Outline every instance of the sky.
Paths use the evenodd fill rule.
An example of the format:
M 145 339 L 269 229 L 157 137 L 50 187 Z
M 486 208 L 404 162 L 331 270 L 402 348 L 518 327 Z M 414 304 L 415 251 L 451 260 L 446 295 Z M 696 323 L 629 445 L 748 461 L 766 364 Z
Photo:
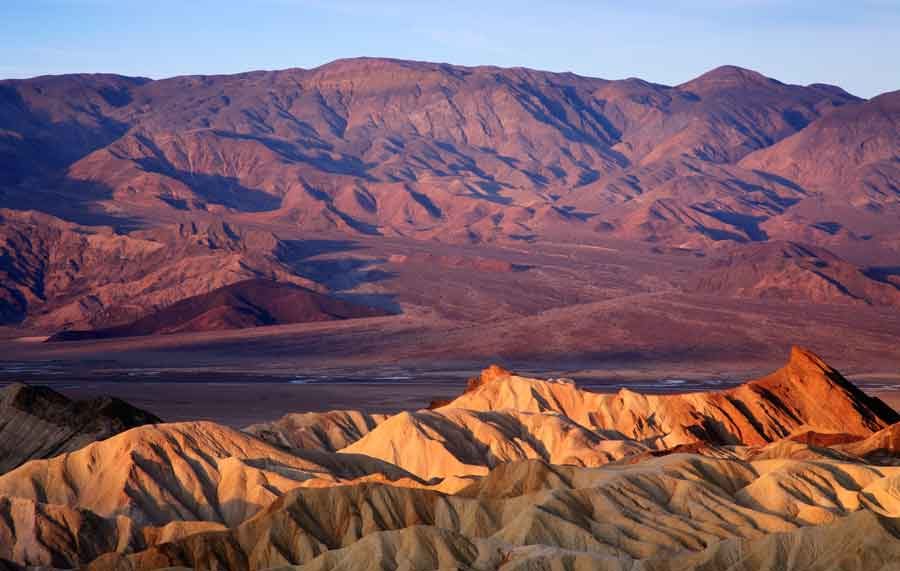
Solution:
M 788 83 L 832 83 L 864 98 L 900 88 L 900 0 L 556 0 L 533 1 L 481 0 L 368 0 L 0 0 L 0 77 L 7 78 L 75 72 L 107 72 L 156 78 L 178 75 L 233 73 L 257 69 L 311 68 L 342 57 L 375 56 L 477 65 L 521 66 L 612 79 L 636 77 L 664 84 L 677 85 L 720 65 L 729 64 L 750 68 Z

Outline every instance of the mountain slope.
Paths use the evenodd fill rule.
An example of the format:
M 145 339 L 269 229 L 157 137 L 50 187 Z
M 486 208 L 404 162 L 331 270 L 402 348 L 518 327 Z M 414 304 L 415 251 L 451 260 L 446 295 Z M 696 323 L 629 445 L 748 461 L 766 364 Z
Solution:
M 660 396 L 621 391 L 610 396 L 578 390 L 571 381 L 527 379 L 493 366 L 471 381 L 463 395 L 436 409 L 375 418 L 347 410 L 296 416 L 250 429 L 279 445 L 209 422 L 148 425 L 46 460 L 34 460 L 0 477 L 1 556 L 20 564 L 84 565 L 88 569 L 137 571 L 177 566 L 201 569 L 263 569 L 306 564 L 308 569 L 432 569 L 435 565 L 511 569 L 607 564 L 613 569 L 689 569 L 733 560 L 749 569 L 806 567 L 829 562 L 860 570 L 890 558 L 900 511 L 897 493 L 900 471 L 895 457 L 898 414 L 865 394 L 814 355 L 796 347 L 786 367 L 729 391 Z
M 282 258 L 287 242 L 321 236 L 370 241 L 469 244 L 495 242 L 516 250 L 524 243 L 598 245 L 610 242 L 651 242 L 662 251 L 713 250 L 716 244 L 790 240 L 826 247 L 858 263 L 893 269 L 900 247 L 893 196 L 900 176 L 894 165 L 899 144 L 892 93 L 864 102 L 832 85 L 788 85 L 743 68 L 723 66 L 676 87 L 632 79 L 614 81 L 518 68 L 474 67 L 374 58 L 335 61 L 317 68 L 150 80 L 97 74 L 0 81 L 0 159 L 11 166 L 0 184 L 4 212 L 0 227 L 0 321 L 33 334 L 70 329 L 101 329 L 126 324 L 176 302 L 248 279 L 273 279 L 325 291 L 307 278 L 312 272 Z M 414 285 L 392 291 L 379 285 L 354 283 L 366 294 L 417 297 Z M 316 273 L 326 281 L 348 284 L 356 277 L 352 269 Z M 57 150 L 47 148 L 50 140 L 64 141 Z M 811 174 L 828 171 L 830 183 Z M 659 285 L 671 277 L 653 276 Z
M 144 78 L 134 78 L 104 74 L 80 75 L 46 76 L 25 80 L 0 80 L 0 185 L 15 183 L 62 168 L 95 149 L 105 146 L 127 131 L 128 126 L 112 118 L 113 110 L 130 102 L 133 90 L 151 81 Z
M 0 474 L 7 472 L 33 459 L 47 458 L 60 454 L 77 450 L 93 442 L 104 439 L 138 426 L 162 422 L 156 416 L 115 398 L 99 398 L 88 401 L 73 401 L 49 388 L 17 384 L 13 384 L 0 389 Z
M 275 445 L 296 449 L 316 449 L 334 452 L 351 444 L 369 432 L 376 426 L 388 418 L 386 414 L 370 414 L 360 411 L 336 410 L 322 413 L 291 413 L 273 422 L 256 424 L 247 427 L 243 430 Z
M 802 129 L 835 108 L 860 101 L 837 88 L 825 86 L 790 86 L 737 67 L 718 68 L 686 84 L 671 87 L 634 80 L 613 81 L 516 68 L 472 67 L 370 58 L 337 61 L 311 70 L 294 69 L 223 76 L 188 76 L 123 86 L 122 106 L 97 111 L 125 128 L 120 137 L 70 163 L 51 186 L 61 192 L 90 189 L 93 202 L 118 217 L 131 211 L 142 218 L 165 212 L 257 213 L 255 219 L 291 221 L 312 231 L 330 229 L 363 234 L 435 236 L 451 241 L 561 233 L 567 220 L 591 232 L 590 218 L 603 217 L 603 211 L 578 211 L 565 199 L 579 191 L 598 191 L 604 200 L 620 200 L 601 180 L 630 170 L 688 158 L 707 164 L 733 163 Z M 27 93 L 38 80 L 6 82 L 9 93 Z M 27 109 L 38 104 L 25 96 L 20 105 Z M 9 191 L 29 205 L 27 192 Z M 10 119 L 9 130 L 16 133 L 17 124 Z
M 900 170 L 900 91 L 883 94 L 859 105 L 849 106 L 829 114 L 802 131 L 764 150 L 760 150 L 741 161 L 742 166 L 774 173 L 793 180 L 811 189 L 820 189 L 825 193 L 842 195 L 852 203 L 875 208 L 889 204 L 896 204 L 900 196 L 896 178 Z
M 2 564 L 7 561 L 22 565 L 56 568 L 75 568 L 80 564 L 85 564 L 105 553 L 120 550 L 138 550 L 147 548 L 151 545 L 142 541 L 140 531 L 128 518 L 101 518 L 89 511 L 69 508 L 63 506 L 42 504 L 25 499 L 2 497 L 0 501 L 0 568 L 7 569 Z
M 874 490 L 897 477 L 896 468 L 873 470 L 847 462 L 821 466 L 789 460 L 768 464 L 677 454 L 626 467 L 554 468 L 568 483 L 503 499 L 487 496 L 445 495 L 430 491 L 369 484 L 359 486 L 294 490 L 234 530 L 191 537 L 129 556 L 111 555 L 96 560 L 89 569 L 151 569 L 168 565 L 262 569 L 291 564 L 312 564 L 312 569 L 328 569 L 340 562 L 347 568 L 395 568 L 403 563 L 413 569 L 430 569 L 437 562 L 444 565 L 480 563 L 489 568 L 514 568 L 528 557 L 610 559 L 622 561 L 701 557 L 705 549 L 732 540 L 758 541 L 767 534 L 791 533 L 804 527 L 839 522 L 849 515 L 858 524 L 898 517 L 896 499 Z M 546 466 L 532 460 L 504 470 L 504 482 L 491 488 L 523 489 L 521 481 L 546 472 Z M 880 503 L 861 500 L 872 492 Z M 815 486 L 803 474 L 815 479 Z
M 122 234 L 109 227 L 76 225 L 35 212 L 25 212 L 3 209 L 0 214 L 0 319 L 3 323 L 38 328 L 100 328 L 126 323 L 185 298 L 200 295 L 233 283 L 251 279 L 274 279 L 299 286 L 318 287 L 313 282 L 296 275 L 278 260 L 280 242 L 272 233 L 255 229 L 246 229 L 222 221 L 178 223 Z

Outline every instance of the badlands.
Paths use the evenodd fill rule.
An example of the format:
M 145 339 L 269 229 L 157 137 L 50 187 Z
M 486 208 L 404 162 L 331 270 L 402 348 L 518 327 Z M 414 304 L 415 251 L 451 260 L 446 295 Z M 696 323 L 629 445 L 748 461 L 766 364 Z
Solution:
M 132 571 L 169 568 L 347 570 L 679 570 L 698 569 L 861 570 L 896 569 L 900 563 L 900 415 L 882 401 L 866 394 L 812 352 L 795 346 L 787 363 L 775 373 L 728 390 L 648 396 L 626 389 L 608 395 L 579 389 L 571 379 L 528 379 L 493 365 L 471 380 L 463 394 L 425 409 L 389 415 L 346 410 L 295 414 L 238 430 L 208 421 L 167 423 L 122 403 L 73 403 L 44 389 L 21 385 L 3 389 L 0 433 L 6 472 L 0 478 L 0 551 L 5 567 Z

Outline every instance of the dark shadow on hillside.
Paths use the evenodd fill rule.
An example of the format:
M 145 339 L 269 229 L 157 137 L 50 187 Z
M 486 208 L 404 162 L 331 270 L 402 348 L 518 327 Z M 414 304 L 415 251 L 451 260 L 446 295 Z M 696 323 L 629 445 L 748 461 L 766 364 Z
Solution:
M 380 309 L 392 314 L 398 315 L 403 313 L 402 307 L 397 300 L 398 296 L 396 294 L 376 293 L 335 293 L 334 297 L 338 299 L 359 305 Z
M 353 289 L 359 285 L 384 281 L 397 277 L 396 273 L 380 269 L 376 266 L 386 263 L 385 259 L 332 258 L 334 259 L 307 260 L 292 267 L 293 271 L 299 275 L 325 285 L 332 291 L 339 292 Z
M 434 219 L 440 219 L 444 216 L 442 210 L 426 195 L 413 190 L 411 186 L 407 185 L 404 187 L 412 199 L 416 202 L 424 209 L 425 209 L 429 216 Z
M 366 248 L 358 242 L 353 240 L 282 240 L 279 245 L 279 249 L 277 253 L 279 260 L 285 263 L 292 263 L 300 261 L 304 259 L 323 254 L 357 251 Z
M 354 176 L 372 182 L 379 180 L 368 172 L 374 165 L 363 161 L 356 157 L 346 155 L 342 155 L 337 160 L 326 154 L 319 154 L 315 155 L 304 153 L 299 146 L 288 141 L 272 138 L 221 131 L 213 131 L 218 137 L 225 138 L 255 141 L 265 146 L 287 161 L 304 163 L 331 174 L 338 174 Z M 304 148 L 323 151 L 331 151 L 331 145 L 319 139 L 304 142 Z
M 766 180 L 791 189 L 800 194 L 806 195 L 810 194 L 804 188 L 795 182 L 784 177 L 764 171 L 757 170 L 753 170 L 754 174 L 759 176 Z
M 614 160 L 622 166 L 628 165 L 628 160 L 621 154 L 610 147 L 617 142 L 620 135 L 618 130 L 603 116 L 584 102 L 573 89 L 562 88 L 564 99 L 578 116 L 570 118 L 564 105 L 527 82 L 514 82 L 498 75 L 498 81 L 506 85 L 519 104 L 536 120 L 556 129 L 569 141 L 589 145 L 602 151 L 604 155 Z
M 694 209 L 700 212 L 735 228 L 739 233 L 733 233 L 741 238 L 737 241 L 766 241 L 768 237 L 767 233 L 759 227 L 760 222 L 764 221 L 765 218 L 718 210 L 708 210 L 695 206 Z M 728 235 L 732 232 L 712 229 L 707 229 L 709 236 L 716 240 L 715 235 Z
M 837 222 L 831 221 L 822 221 L 810 225 L 810 227 L 821 231 L 826 233 L 830 235 L 836 235 L 839 231 L 843 229 L 843 225 Z
M 34 111 L 14 86 L 0 84 L 0 106 L 6 107 L 8 115 L 6 125 L 19 125 L 18 136 L 4 138 L 5 143 L 12 146 L 13 154 L 18 161 L 31 162 L 41 165 L 44 174 L 58 173 L 92 152 L 108 145 L 123 135 L 130 128 L 126 123 L 115 120 L 95 110 L 80 109 L 87 121 L 83 124 L 73 120 L 55 122 L 43 113 Z M 124 86 L 121 92 L 114 94 L 110 91 L 101 90 L 100 95 L 105 98 L 111 97 L 118 102 L 130 97 L 130 93 Z
M 894 266 L 892 267 L 872 267 L 868 268 L 863 271 L 864 275 L 869 278 L 886 284 L 900 290 L 900 266 Z
M 782 197 L 777 192 L 765 187 L 738 179 L 734 178 L 728 180 L 729 184 L 736 186 L 743 191 L 749 193 L 757 193 L 765 199 L 759 199 L 747 197 L 742 197 L 743 201 L 756 206 L 769 207 L 773 207 L 781 211 L 798 203 L 799 199 L 791 197 Z
M 143 220 L 137 217 L 119 215 L 106 212 L 100 207 L 99 202 L 112 199 L 113 195 L 112 189 L 101 183 L 75 180 L 65 177 L 56 177 L 55 179 L 10 188 L 0 189 L 0 203 L 5 208 L 16 210 L 31 210 L 59 218 L 68 222 L 86 226 L 108 226 L 120 233 L 127 233 L 144 227 Z
M 471 192 L 466 196 L 473 198 L 484 200 L 498 204 L 504 205 L 508 205 L 512 203 L 512 198 L 503 196 L 499 193 L 503 186 L 499 183 L 492 181 L 484 180 L 486 181 L 476 181 L 474 185 L 466 184 L 466 188 Z
M 281 242 L 277 254 L 280 261 L 287 266 L 297 275 L 327 286 L 336 296 L 346 300 L 382 308 L 395 313 L 400 313 L 401 309 L 396 300 L 396 294 L 363 294 L 349 291 L 360 285 L 385 281 L 398 277 L 397 273 L 384 270 L 379 267 L 388 261 L 383 258 L 368 258 L 344 257 L 339 255 L 366 249 L 364 246 L 353 240 L 287 240 Z M 320 259 L 311 259 L 323 255 L 336 255 Z
M 206 202 L 217 204 L 243 212 L 262 212 L 274 210 L 281 206 L 281 198 L 257 189 L 253 189 L 242 185 L 236 177 L 188 172 L 175 169 L 168 163 L 160 164 L 159 159 L 136 159 L 135 162 L 145 170 L 173 178 L 185 184 Z

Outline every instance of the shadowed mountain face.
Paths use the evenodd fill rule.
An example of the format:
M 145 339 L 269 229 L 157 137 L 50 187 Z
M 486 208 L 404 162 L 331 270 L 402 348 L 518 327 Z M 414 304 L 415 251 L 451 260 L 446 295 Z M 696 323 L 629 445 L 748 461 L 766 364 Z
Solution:
M 51 389 L 20 384 L 13 384 L 0 390 L 0 473 L 5 473 L 32 459 L 45 458 L 76 450 L 92 442 L 103 439 L 138 426 L 161 422 L 156 416 L 115 398 L 100 398 L 87 401 L 73 401 Z
M 741 569 L 888 569 L 900 552 L 898 431 L 900 414 L 865 394 L 810 351 L 795 347 L 787 364 L 770 375 L 726 391 L 648 396 L 626 390 L 606 395 L 579 390 L 571 380 L 526 378 L 493 365 L 471 381 L 463 394 L 440 408 L 380 416 L 349 410 L 291 416 L 241 432 L 206 421 L 142 426 L 51 458 L 32 461 L 0 477 L 0 558 L 22 565 L 133 571 L 170 568 L 219 569 L 402 569 L 427 571 L 439 568 L 520 570 L 577 568 L 670 570 L 719 569 L 739 561 Z

